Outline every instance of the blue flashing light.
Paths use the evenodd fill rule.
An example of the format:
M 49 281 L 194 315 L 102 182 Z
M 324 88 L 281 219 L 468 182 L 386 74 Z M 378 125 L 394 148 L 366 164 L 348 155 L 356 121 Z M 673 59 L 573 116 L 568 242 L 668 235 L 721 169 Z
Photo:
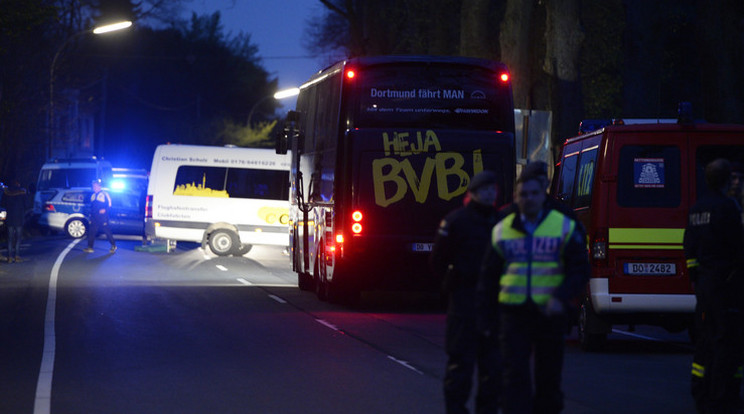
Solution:
M 112 191 L 122 191 L 126 189 L 126 183 L 122 180 L 113 180 L 111 183 L 110 187 Z

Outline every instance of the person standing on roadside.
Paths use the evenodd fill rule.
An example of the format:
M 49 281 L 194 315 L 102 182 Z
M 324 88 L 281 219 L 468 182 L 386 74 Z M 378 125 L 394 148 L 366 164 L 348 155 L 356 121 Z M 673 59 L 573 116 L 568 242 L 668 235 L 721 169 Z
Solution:
M 23 261 L 20 255 L 20 245 L 22 238 L 23 229 L 25 214 L 29 207 L 28 195 L 26 189 L 21 187 L 20 183 L 17 179 L 13 179 L 10 186 L 3 189 L 2 204 L 5 209 L 7 214 L 5 223 L 7 228 L 8 252 L 7 263 Z
M 700 198 L 690 210 L 688 222 L 683 241 L 689 276 L 694 288 L 697 301 L 696 314 L 697 338 L 693 361 L 691 390 L 698 412 L 708 414 L 725 414 L 736 413 L 741 404 L 736 375 L 741 362 L 742 333 L 741 317 L 744 295 L 744 230 L 742 226 L 740 207 L 728 194 L 731 184 L 731 163 L 725 159 L 717 159 L 705 166 L 705 179 L 709 192 Z
M 95 240 L 99 231 L 102 231 L 106 236 L 111 246 L 109 252 L 113 253 L 118 250 L 109 225 L 109 212 L 112 204 L 110 195 L 102 189 L 100 180 L 95 180 L 92 184 L 93 193 L 90 198 L 91 204 L 90 208 L 91 210 L 90 223 L 88 231 L 88 245 L 84 252 L 89 253 L 93 252 L 93 248 Z
M 446 350 L 448 357 L 444 381 L 444 393 L 447 414 L 469 413 L 466 405 L 471 394 L 473 374 L 477 366 L 477 377 L 476 414 L 497 414 L 500 392 L 500 362 L 497 339 L 497 329 L 478 329 L 475 300 L 479 269 L 483 253 L 488 245 L 491 229 L 496 223 L 497 212 L 494 206 L 498 195 L 496 174 L 490 171 L 483 171 L 473 177 L 469 186 L 466 205 L 448 214 L 440 224 L 430 259 L 434 272 L 443 279 L 443 289 L 449 299 L 446 324 Z
M 503 364 L 502 391 L 502 413 L 507 414 L 556 414 L 562 411 L 564 402 L 561 387 L 564 352 L 564 337 L 567 331 L 572 301 L 584 290 L 590 271 L 585 237 L 578 229 L 578 223 L 548 203 L 545 183 L 539 168 L 524 169 L 517 181 L 514 205 L 504 210 L 506 214 L 492 230 L 491 245 L 486 252 L 481 270 L 478 291 L 478 306 L 481 313 L 491 314 L 494 307 L 498 307 L 500 314 L 500 348 Z

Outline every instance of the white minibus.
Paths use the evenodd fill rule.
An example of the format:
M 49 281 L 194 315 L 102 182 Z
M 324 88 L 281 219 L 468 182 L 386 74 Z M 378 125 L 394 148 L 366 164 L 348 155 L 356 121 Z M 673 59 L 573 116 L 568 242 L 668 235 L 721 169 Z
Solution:
M 184 145 L 161 145 L 156 148 L 150 172 L 145 215 L 145 233 L 148 240 L 182 241 L 201 242 L 203 248 L 209 247 L 214 254 L 221 256 L 246 254 L 253 245 L 269 245 L 288 246 L 288 214 L 289 158 L 285 155 L 279 155 L 270 149 Z

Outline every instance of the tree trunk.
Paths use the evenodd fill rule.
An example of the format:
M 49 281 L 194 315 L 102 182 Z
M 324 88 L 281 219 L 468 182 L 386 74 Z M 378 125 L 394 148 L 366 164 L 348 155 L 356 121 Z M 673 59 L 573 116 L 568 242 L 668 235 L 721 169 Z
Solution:
M 741 40 L 727 15 L 727 2 L 723 0 L 699 0 L 697 5 L 699 18 L 698 25 L 698 45 L 701 73 L 702 97 L 704 104 L 703 112 L 706 120 L 712 122 L 744 122 L 743 110 L 740 92 L 741 82 L 740 68 L 735 67 L 734 60 L 742 46 Z
M 484 58 L 489 58 L 488 35 L 488 22 L 489 0 L 463 0 L 461 8 L 460 41 L 460 55 Z
M 532 81 L 530 66 L 530 31 L 533 12 L 536 0 L 508 0 L 504 19 L 501 25 L 501 33 L 499 39 L 501 51 L 501 59 L 507 66 L 511 73 L 515 107 L 527 109 L 531 109 L 532 103 L 529 97 Z
M 551 78 L 550 99 L 554 122 L 553 127 L 553 143 L 559 143 L 576 133 L 579 121 L 583 115 L 583 108 L 579 72 L 579 58 L 584 35 L 579 20 L 579 0 L 548 0 L 546 14 L 546 28 L 545 32 L 546 48 L 543 69 Z

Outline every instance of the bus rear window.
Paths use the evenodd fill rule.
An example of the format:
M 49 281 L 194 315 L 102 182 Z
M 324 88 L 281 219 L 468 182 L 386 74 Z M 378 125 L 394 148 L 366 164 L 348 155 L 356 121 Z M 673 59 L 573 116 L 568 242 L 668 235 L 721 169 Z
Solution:
M 666 208 L 679 207 L 681 200 L 680 149 L 675 146 L 644 146 L 628 145 L 621 148 L 618 171 L 617 203 L 623 207 L 649 207 Z
M 511 131 L 513 127 L 513 114 L 510 85 L 498 79 L 499 74 L 489 70 L 471 67 L 463 68 L 456 65 L 383 65 L 366 67 L 354 80 L 354 93 L 358 95 L 357 113 L 355 120 L 355 127 L 376 127 L 380 125 L 404 127 L 481 129 Z

